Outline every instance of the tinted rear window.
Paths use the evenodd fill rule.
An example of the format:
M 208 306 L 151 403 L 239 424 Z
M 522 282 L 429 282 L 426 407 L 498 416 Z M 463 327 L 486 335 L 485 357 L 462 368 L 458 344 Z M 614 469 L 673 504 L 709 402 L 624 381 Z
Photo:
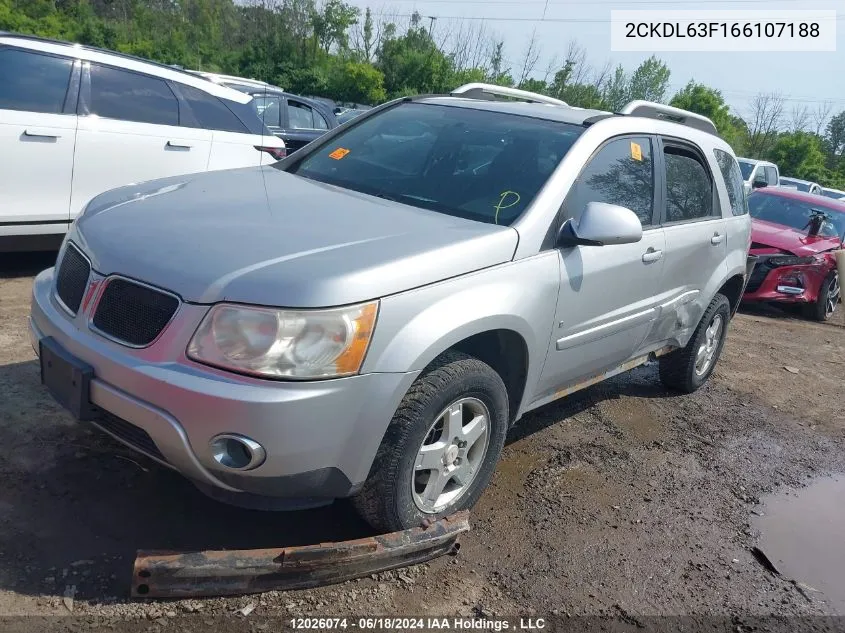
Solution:
M 90 67 L 90 98 L 89 109 L 91 114 L 113 119 L 146 123 L 179 126 L 179 112 L 178 101 L 166 82 L 160 79 L 138 73 L 129 72 L 92 63 Z
M 509 225 L 525 210 L 584 129 L 579 126 L 514 115 L 466 108 L 414 103 L 403 103 L 365 120 L 318 149 L 290 170 L 301 176 L 439 212 L 484 222 Z
M 225 102 L 212 95 L 190 86 L 180 84 L 179 89 L 184 96 L 191 110 L 201 127 L 205 129 L 245 133 L 249 132 L 246 127 L 227 106 Z

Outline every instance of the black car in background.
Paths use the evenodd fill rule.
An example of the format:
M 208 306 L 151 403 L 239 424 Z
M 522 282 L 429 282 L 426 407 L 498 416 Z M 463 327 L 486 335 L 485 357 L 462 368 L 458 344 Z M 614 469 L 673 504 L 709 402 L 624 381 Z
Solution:
M 249 94 L 253 97 L 251 105 L 269 130 L 284 141 L 289 154 L 304 146 L 339 124 L 327 100 L 303 97 L 285 92 L 280 88 L 262 81 L 220 74 L 192 71 L 209 80 Z

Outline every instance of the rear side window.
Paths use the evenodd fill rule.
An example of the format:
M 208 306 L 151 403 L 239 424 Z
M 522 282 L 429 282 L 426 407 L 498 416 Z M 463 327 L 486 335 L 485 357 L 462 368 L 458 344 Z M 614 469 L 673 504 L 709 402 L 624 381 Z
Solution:
M 621 206 L 631 209 L 639 218 L 643 226 L 652 225 L 654 190 L 654 173 L 651 142 L 648 137 L 627 137 L 611 141 L 602 147 L 593 157 L 578 177 L 567 196 L 564 206 L 566 213 L 573 217 L 579 217 L 589 202 L 602 202 Z
M 179 111 L 177 99 L 165 81 L 141 74 L 123 71 L 92 63 L 90 67 L 90 87 L 89 112 L 102 117 L 120 120 L 156 124 L 177 126 L 179 122 Z
M 689 149 L 666 145 L 664 149 L 666 172 L 666 198 L 665 221 L 670 223 L 696 220 L 713 215 L 713 188 L 709 173 L 696 153 Z
M 304 104 L 289 99 L 288 104 L 289 127 L 293 129 L 314 129 L 315 125 L 313 119 L 313 112 L 312 108 Z
M 721 173 L 725 182 L 730 202 L 733 215 L 737 216 L 747 214 L 748 210 L 742 175 L 741 171 L 735 159 L 728 153 L 719 149 L 715 149 L 714 154 Z
M 46 113 L 62 113 L 63 106 L 72 69 L 73 60 L 11 48 L 1 48 L 0 53 L 0 109 Z
M 242 133 L 247 133 L 248 131 L 244 124 L 237 118 L 224 102 L 215 96 L 193 87 L 180 84 L 178 88 L 186 100 L 200 127 L 206 129 Z

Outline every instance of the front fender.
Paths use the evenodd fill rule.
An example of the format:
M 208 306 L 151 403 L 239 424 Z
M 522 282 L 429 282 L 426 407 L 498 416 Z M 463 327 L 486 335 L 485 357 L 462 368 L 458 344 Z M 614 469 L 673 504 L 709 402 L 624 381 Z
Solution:
M 496 266 L 382 299 L 373 340 L 362 368 L 363 372 L 405 372 L 422 370 L 440 354 L 468 337 L 488 331 L 501 329 L 514 331 L 525 341 L 529 360 L 526 397 L 535 384 L 548 348 L 558 296 L 560 278 L 557 254 L 551 251 L 536 256 Z

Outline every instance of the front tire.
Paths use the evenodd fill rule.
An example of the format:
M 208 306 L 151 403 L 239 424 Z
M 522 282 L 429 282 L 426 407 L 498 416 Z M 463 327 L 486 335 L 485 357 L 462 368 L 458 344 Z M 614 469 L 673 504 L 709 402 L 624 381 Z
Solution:
M 376 529 L 387 532 L 420 526 L 426 519 L 434 520 L 474 505 L 489 482 L 500 456 L 508 427 L 509 411 L 507 390 L 499 374 L 480 360 L 459 352 L 451 351 L 441 355 L 417 378 L 400 404 L 384 436 L 366 482 L 352 502 L 359 514 Z
M 806 316 L 812 319 L 820 322 L 824 322 L 830 319 L 833 315 L 839 302 L 841 291 L 840 282 L 837 271 L 833 270 L 823 280 L 816 302 L 805 306 Z
M 669 388 L 688 393 L 694 392 L 706 382 L 714 368 L 723 348 L 730 316 L 730 303 L 724 295 L 717 293 L 704 313 L 691 339 L 685 347 L 672 352 L 659 358 L 659 372 L 661 381 Z

